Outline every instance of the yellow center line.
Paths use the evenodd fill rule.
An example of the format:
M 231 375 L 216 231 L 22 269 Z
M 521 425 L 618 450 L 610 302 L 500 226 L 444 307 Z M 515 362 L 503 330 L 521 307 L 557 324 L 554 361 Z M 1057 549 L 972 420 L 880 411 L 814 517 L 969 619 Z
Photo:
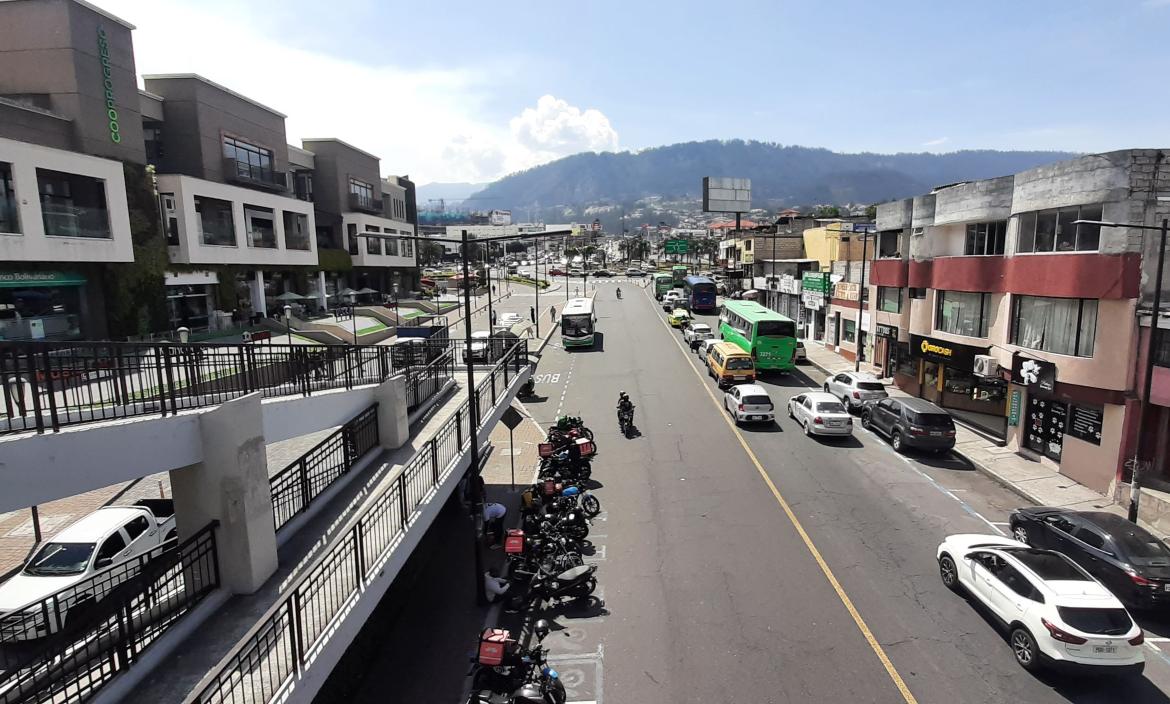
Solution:
M 766 471 L 740 430 L 732 421 L 698 369 L 690 355 L 686 355 L 686 350 L 667 322 L 660 316 L 656 316 L 668 331 L 708 395 L 719 410 L 723 419 L 733 433 L 810 553 L 831 585 L 833 589 L 907 704 L 917 704 L 917 700 L 870 629 L 794 512 Z M 653 305 L 653 300 L 647 292 L 647 297 Z

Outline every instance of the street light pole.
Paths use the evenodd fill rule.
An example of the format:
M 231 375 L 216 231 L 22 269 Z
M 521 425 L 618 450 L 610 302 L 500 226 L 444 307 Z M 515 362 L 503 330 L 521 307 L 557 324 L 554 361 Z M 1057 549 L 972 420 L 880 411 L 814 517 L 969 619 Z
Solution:
M 865 284 L 868 232 L 862 232 L 861 234 L 863 245 L 863 255 L 861 263 L 861 279 L 859 295 L 859 308 L 857 324 L 857 328 L 855 332 L 855 345 L 856 349 L 855 360 L 855 372 L 860 371 L 860 364 L 864 356 L 864 347 L 862 343 L 862 338 L 864 334 L 863 325 L 865 306 L 865 292 L 866 294 Z
M 470 465 L 467 476 L 471 490 L 474 549 L 474 577 L 477 604 L 484 605 L 488 603 L 484 584 L 482 544 L 484 496 L 480 478 L 480 465 L 478 441 L 478 406 L 475 390 L 475 380 L 472 354 L 471 295 L 464 295 L 465 364 L 467 377 Z M 464 283 L 469 286 L 469 247 L 468 232 L 464 229 L 461 233 L 461 256 Z
M 290 318 L 291 312 L 291 305 L 284 305 L 283 309 L 286 325 L 287 334 L 288 334 L 289 345 L 292 346 L 291 327 L 291 322 Z
M 536 338 L 540 340 L 540 328 L 539 323 L 541 310 L 540 305 L 539 295 L 541 287 L 540 260 L 542 257 L 541 242 L 538 238 L 536 252 L 537 260 L 535 268 L 536 275 L 535 296 L 535 309 L 534 321 Z

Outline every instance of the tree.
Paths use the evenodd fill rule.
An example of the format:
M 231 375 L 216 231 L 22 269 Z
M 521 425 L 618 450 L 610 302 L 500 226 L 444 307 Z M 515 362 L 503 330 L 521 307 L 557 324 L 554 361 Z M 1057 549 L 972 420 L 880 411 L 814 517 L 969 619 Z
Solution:
M 865 215 L 867 219 L 872 220 L 876 220 L 877 208 L 876 204 L 868 206 L 865 211 Z
M 818 206 L 813 217 L 822 218 L 833 218 L 840 217 L 840 209 L 836 206 Z

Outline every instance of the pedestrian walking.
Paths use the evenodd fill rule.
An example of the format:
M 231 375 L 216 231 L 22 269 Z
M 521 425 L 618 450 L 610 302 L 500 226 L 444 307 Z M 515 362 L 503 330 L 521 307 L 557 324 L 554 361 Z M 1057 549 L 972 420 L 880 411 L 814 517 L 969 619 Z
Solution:
M 491 313 L 491 323 L 492 327 L 495 327 L 496 323 L 497 317 L 496 311 L 493 310 Z
M 532 323 L 535 324 L 536 322 L 536 315 L 535 308 L 534 306 L 530 306 L 530 318 Z
M 556 322 L 556 315 L 555 306 L 550 306 L 549 311 L 550 317 L 550 321 L 554 323 Z

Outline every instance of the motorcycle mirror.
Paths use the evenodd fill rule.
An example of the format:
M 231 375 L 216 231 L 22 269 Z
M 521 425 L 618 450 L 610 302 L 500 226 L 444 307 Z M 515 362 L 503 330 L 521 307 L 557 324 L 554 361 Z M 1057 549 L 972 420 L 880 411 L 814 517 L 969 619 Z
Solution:
M 545 637 L 549 634 L 551 629 L 550 624 L 546 619 L 539 619 L 534 626 L 534 632 L 539 641 L 543 641 Z

